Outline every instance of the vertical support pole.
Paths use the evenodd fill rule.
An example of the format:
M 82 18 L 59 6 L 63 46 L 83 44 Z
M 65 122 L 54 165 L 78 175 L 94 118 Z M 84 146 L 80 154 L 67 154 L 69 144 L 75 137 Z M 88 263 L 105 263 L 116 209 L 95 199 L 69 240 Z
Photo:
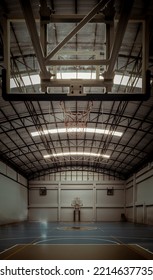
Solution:
M 53 79 L 55 79 L 55 81 L 58 77 L 57 76 L 57 66 L 53 66 L 53 72 L 52 70 L 53 74 Z M 55 55 L 55 59 L 58 59 L 58 55 Z
M 76 218 L 76 213 L 74 209 L 73 214 L 73 222 L 75 222 L 76 221 L 75 216 Z
M 47 24 L 42 23 L 42 21 L 40 21 L 40 40 L 44 56 L 46 57 L 47 55 Z
M 106 55 L 105 59 L 109 59 L 111 54 L 111 51 L 114 40 L 114 21 L 113 24 L 109 25 L 111 24 L 106 24 Z M 111 92 L 111 87 L 109 86 L 107 86 L 106 90 L 107 92 Z M 108 68 L 108 65 L 106 66 L 105 67 L 105 72 L 106 70 L 107 72 L 106 67 Z
M 95 223 L 96 219 L 96 186 L 97 185 L 93 184 L 93 220 Z
M 50 10 L 48 6 L 47 5 L 47 1 L 45 0 L 40 0 L 40 12 L 39 10 L 40 16 L 40 42 L 42 47 L 43 53 L 43 54 L 46 58 L 47 54 L 47 23 L 49 23 L 50 19 Z
M 110 57 L 112 47 L 114 39 L 114 22 L 111 24 L 106 24 L 106 55 L 105 59 L 109 59 Z
M 135 206 L 136 198 L 136 174 L 134 174 L 133 177 L 133 223 L 136 223 L 136 219 L 137 221 L 136 216 L 136 204 Z
M 62 221 L 61 220 L 61 185 L 59 182 L 58 191 L 58 222 Z
M 100 76 L 100 66 L 97 65 L 96 68 L 96 79 L 99 80 Z M 96 54 L 96 58 L 97 60 L 100 59 L 98 54 Z
M 27 210 L 27 220 L 29 220 L 29 213 L 30 199 L 30 192 L 29 181 L 27 181 L 27 205 L 28 203 Z
M 126 184 L 124 182 L 124 212 L 126 218 Z
M 145 201 L 143 204 L 143 224 L 146 224 L 146 209 L 147 211 L 145 203 Z
M 6 88 L 7 92 L 10 92 L 10 21 L 7 19 L 3 18 L 3 24 L 4 40 L 4 66 L 6 70 L 7 74 L 6 79 Z
M 148 20 L 144 20 L 146 21 L 143 21 L 142 26 L 142 92 L 145 93 L 146 93 L 146 72 L 148 68 L 149 54 L 149 25 Z

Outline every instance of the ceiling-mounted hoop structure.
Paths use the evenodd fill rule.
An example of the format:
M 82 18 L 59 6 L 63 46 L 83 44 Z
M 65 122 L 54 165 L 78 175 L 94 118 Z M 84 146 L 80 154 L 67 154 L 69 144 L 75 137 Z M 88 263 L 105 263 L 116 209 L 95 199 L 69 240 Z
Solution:
M 148 19 L 142 19 L 138 21 L 142 23 L 142 92 L 136 93 L 129 92 L 123 93 L 115 93 L 111 92 L 115 70 L 115 66 L 124 36 L 127 27 L 131 20 L 131 13 L 133 5 L 133 0 L 128 0 L 124 1 L 121 10 L 120 15 L 116 22 L 115 29 L 114 28 L 114 17 L 108 22 L 105 17 L 97 14 L 103 11 L 111 1 L 109 0 L 100 0 L 96 6 L 86 15 L 79 18 L 71 15 L 71 21 L 78 23 L 65 38 L 48 53 L 47 50 L 47 25 L 55 19 L 52 12 L 47 5 L 47 1 L 40 1 L 40 37 L 37 31 L 36 20 L 34 16 L 30 0 L 19 0 L 23 15 L 23 19 L 25 22 L 29 33 L 39 66 L 40 72 L 41 84 L 40 84 L 42 93 L 11 93 L 9 84 L 10 78 L 10 19 L 5 19 L 4 24 L 4 43 L 5 47 L 4 52 L 4 66 L 7 71 L 3 69 L 2 78 L 2 95 L 4 100 L 13 101 L 67 101 L 74 100 L 87 101 L 91 100 L 108 101 L 144 101 L 149 99 L 150 95 L 150 74 L 148 70 L 149 44 Z M 107 51 L 105 59 L 84 59 L 79 60 L 69 59 L 64 61 L 59 59 L 53 59 L 64 46 L 87 24 L 93 21 L 104 23 L 106 26 L 106 33 Z M 89 65 L 99 67 L 103 65 L 105 69 L 103 75 L 103 79 L 96 78 L 95 80 L 82 80 L 78 91 L 78 86 L 77 79 L 74 81 L 52 78 L 53 74 L 48 70 L 48 66 L 56 66 L 59 65 L 72 65 L 70 66 Z M 70 87 L 70 94 L 59 92 L 48 93 L 47 89 L 50 87 Z M 102 91 L 99 93 L 93 92 L 91 87 L 99 87 Z M 84 92 L 84 87 L 90 87 L 91 91 L 88 93 Z M 115 36 L 111 36 L 110 27 L 112 27 L 111 30 Z M 68 19 L 65 18 L 65 23 L 70 20 L 68 16 Z M 58 21 L 64 21 L 58 17 Z

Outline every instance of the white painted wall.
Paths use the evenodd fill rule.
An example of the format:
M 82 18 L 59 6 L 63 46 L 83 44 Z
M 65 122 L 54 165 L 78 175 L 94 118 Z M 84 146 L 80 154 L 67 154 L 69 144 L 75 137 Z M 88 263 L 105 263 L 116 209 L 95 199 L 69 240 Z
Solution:
M 153 223 L 153 170 L 151 164 L 149 167 L 149 165 L 143 169 L 139 172 L 135 174 L 130 178 L 127 180 L 126 185 L 126 216 L 128 220 L 132 222 L 148 224 L 152 225 Z
M 5 164 L 0 161 L 0 224 L 15 222 L 26 220 L 28 215 L 29 220 L 68 221 L 73 221 L 73 207 L 71 206 L 72 200 L 76 197 L 80 197 L 83 203 L 83 207 L 81 209 L 81 221 L 121 221 L 121 214 L 124 213 L 129 221 L 138 223 L 153 224 L 153 171 L 152 166 L 148 166 L 139 172 L 130 177 L 126 182 L 101 174 L 96 174 L 89 172 L 82 173 L 80 174 L 76 172 L 73 173 L 69 172 L 48 175 L 29 182 L 30 191 L 29 192 L 29 204 L 27 210 L 27 180 Z M 47 196 L 39 196 L 39 188 L 45 186 L 47 189 Z M 114 188 L 114 196 L 108 196 L 107 194 L 107 188 Z
M 27 198 L 27 182 L 25 178 L 16 172 L 5 164 L 1 162 L 0 163 L 0 225 L 4 224 L 22 221 L 27 219 L 27 203 L 28 205 Z
M 66 171 L 64 174 L 55 176 L 54 177 L 47 176 L 42 178 L 38 178 L 38 180 L 31 180 L 29 183 L 29 220 L 37 220 L 60 221 L 73 221 L 73 207 L 70 205 L 75 197 L 80 197 L 83 203 L 83 207 L 81 207 L 81 221 L 121 221 L 121 213 L 124 213 L 125 208 L 125 194 L 124 181 L 114 180 L 101 176 L 101 180 L 93 181 L 93 174 L 90 174 L 90 180 L 86 171 L 83 175 L 81 171 L 80 177 L 75 171 L 74 178 L 72 174 L 66 175 Z M 47 196 L 39 196 L 39 190 L 42 186 L 47 188 Z M 114 188 L 114 196 L 108 196 L 107 194 L 107 188 Z M 71 181 L 69 180 L 65 181 L 59 181 L 63 175 L 64 175 L 66 179 L 71 177 Z M 94 175 L 97 179 L 99 175 Z
M 81 221 L 121 221 L 121 214 L 124 213 L 129 221 L 138 223 L 153 224 L 153 169 L 151 165 L 130 177 L 126 182 L 108 176 L 104 174 L 98 174 L 91 172 L 65 172 L 54 174 L 49 174 L 29 182 L 30 191 L 29 192 L 29 204 L 27 210 L 27 198 L 28 194 L 27 187 L 27 180 L 5 164 L 0 161 L 0 224 L 15 222 L 26 220 L 28 215 L 29 220 L 68 221 L 73 221 L 73 208 L 71 205 L 72 200 L 76 197 L 80 197 L 83 202 L 83 206 L 81 209 Z M 39 188 L 45 186 L 47 189 L 47 196 L 39 196 Z M 107 188 L 114 188 L 114 196 L 108 196 L 107 194 Z

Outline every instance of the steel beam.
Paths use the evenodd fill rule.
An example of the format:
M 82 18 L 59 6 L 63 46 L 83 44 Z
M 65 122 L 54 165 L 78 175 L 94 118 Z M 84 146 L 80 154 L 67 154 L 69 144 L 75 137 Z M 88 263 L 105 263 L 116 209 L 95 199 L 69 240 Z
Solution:
M 84 19 L 85 15 L 78 14 L 74 14 L 62 15 L 52 14 L 50 18 L 50 22 L 55 23 L 78 23 Z M 93 23 L 103 23 L 112 24 L 112 21 L 110 20 L 106 20 L 104 15 L 100 14 L 96 15 L 88 22 Z
M 72 59 L 66 60 L 58 59 L 60 60 L 51 60 L 46 62 L 46 65 L 59 66 L 57 65 L 62 66 L 70 66 L 71 64 L 71 66 L 75 65 L 73 66 L 82 65 L 107 65 L 109 64 L 109 60 L 103 59 L 101 59 L 97 60 L 99 59 L 86 60 L 80 59 L 82 60 L 76 60 Z
M 43 79 L 41 83 L 42 86 L 51 87 L 69 87 L 71 83 L 72 84 L 76 84 L 76 83 L 81 85 L 85 87 L 105 87 L 109 85 L 113 86 L 113 80 L 108 79 L 103 80 L 89 79 L 55 79 L 47 80 Z
M 44 17 L 46 20 L 46 18 L 50 18 L 50 10 L 47 5 L 47 1 L 45 0 L 40 0 L 40 12 L 39 10 L 40 14 L 40 41 L 43 51 L 44 56 L 46 57 L 47 53 L 47 24 L 45 20 L 44 21 Z
M 47 71 L 46 66 L 44 60 L 44 56 L 40 42 L 39 38 L 35 21 L 33 14 L 32 8 L 31 5 L 30 0 L 19 0 L 20 2 L 20 3 L 26 23 L 31 39 L 31 40 L 33 44 L 34 50 L 36 54 L 41 71 L 44 77 L 45 76 L 49 76 L 49 74 Z
M 56 56 L 60 55 L 59 56 L 69 55 L 67 56 L 73 55 L 77 55 L 85 57 L 95 56 L 99 55 L 104 55 L 104 51 L 100 52 L 101 53 L 103 54 L 99 54 L 99 51 L 97 50 L 92 50 L 94 51 L 90 50 L 86 50 L 86 52 L 83 51 L 85 50 L 80 50 L 68 49 L 70 50 L 66 49 L 64 49 L 58 52 L 60 53 Z
M 61 14 L 51 14 L 50 19 L 51 20 L 46 22 L 49 23 L 79 23 L 85 16 L 86 15 L 78 14 L 69 14 L 65 15 Z M 103 14 L 97 14 L 88 22 L 91 23 L 98 23 L 113 24 L 113 20 L 109 19 L 106 19 Z M 22 15 L 12 13 L 14 14 L 8 14 L 8 19 L 12 22 L 24 22 L 25 20 Z M 145 15 L 131 15 L 130 19 L 129 20 L 130 23 L 137 23 L 141 22 L 145 20 Z M 40 17 L 36 16 L 35 19 L 36 22 L 40 21 Z M 119 19 L 119 16 L 117 16 L 115 20 L 117 23 Z M 44 21 L 45 23 L 45 20 Z
M 7 91 L 10 91 L 10 55 L 11 57 L 10 52 L 10 21 L 8 20 L 4 17 L 3 18 L 3 34 L 4 50 L 4 66 L 7 70 L 6 85 Z
M 48 55 L 47 54 L 47 24 L 42 24 L 42 22 L 40 22 L 40 40 L 43 51 L 44 56 Z
M 68 42 L 71 39 L 82 29 L 85 25 L 86 24 L 96 15 L 99 10 L 104 9 L 106 5 L 111 1 L 109 0 L 102 0 L 86 15 L 81 21 L 60 43 L 56 46 L 46 58 L 46 62 L 59 52 L 59 50 L 63 48 Z
M 148 100 L 150 96 L 148 92 L 146 94 L 142 94 L 136 93 L 137 94 L 125 93 L 121 94 L 115 93 L 107 93 L 103 94 L 92 93 L 88 94 L 85 96 L 69 96 L 65 94 L 61 93 L 53 94 L 43 94 L 38 93 L 26 94 L 15 93 L 11 94 L 4 94 L 2 95 L 4 100 L 7 101 L 91 101 L 89 100 L 94 101 L 144 101 Z
M 110 59 L 110 63 L 105 74 L 107 78 L 108 77 L 112 76 L 114 69 L 115 65 L 119 52 L 122 42 L 127 26 L 130 16 L 133 4 L 133 0 L 126 0 L 122 2 L 123 7 L 122 8 L 120 17 L 117 25 L 117 29 L 115 34 L 114 41 L 111 52 Z
M 145 20 L 142 25 L 143 26 L 142 41 L 142 78 L 143 76 L 142 81 L 142 90 L 146 89 L 145 88 L 146 81 L 146 77 L 145 75 L 147 68 L 148 70 L 149 60 L 149 21 L 147 20 Z

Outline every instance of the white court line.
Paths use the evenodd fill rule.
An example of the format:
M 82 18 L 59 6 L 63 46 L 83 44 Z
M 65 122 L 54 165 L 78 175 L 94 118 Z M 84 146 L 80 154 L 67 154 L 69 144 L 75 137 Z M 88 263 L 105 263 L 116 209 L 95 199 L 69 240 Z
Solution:
M 77 240 L 91 240 L 100 241 L 104 241 L 115 244 L 119 244 L 118 242 L 106 239 L 100 238 L 102 239 L 96 238 L 92 238 L 82 237 L 84 238 L 79 237 L 78 239 L 77 237 Z M 67 238 L 63 238 L 62 237 L 58 238 L 52 238 L 44 240 L 38 241 L 32 244 L 35 245 L 45 242 L 50 241 L 60 240 L 64 240 L 75 239 L 76 240 L 76 237 L 70 238 L 71 237 Z M 70 245 L 68 244 L 62 244 L 65 245 Z M 54 245 L 52 244 L 51 244 L 49 245 Z
M 149 241 L 151 239 L 152 241 L 153 238 L 151 237 L 139 237 L 133 236 L 135 237 L 131 236 L 133 237 L 129 236 L 115 236 L 116 238 L 129 239 L 134 239 L 147 240 Z
M 29 237 L 25 236 L 26 237 L 18 237 L 14 238 L 16 237 L 8 238 L 4 238 L 0 239 L 0 241 L 4 240 L 2 241 L 9 240 L 17 240 L 24 239 L 28 239 L 33 238 L 31 239 L 39 238 L 42 236 L 35 237 L 37 236 L 32 237 L 34 236 Z
M 104 230 L 99 227 L 96 228 L 102 232 L 104 232 Z
M 5 253 L 5 252 L 10 250 L 15 247 L 19 245 L 17 244 L 16 244 L 12 246 L 7 249 L 4 249 L 4 251 L 0 252 L 0 254 Z
M 140 246 L 142 245 L 136 244 L 128 244 L 131 245 L 136 245 L 147 252 L 151 253 L 152 255 L 153 253 L 153 252 L 148 249 L 145 249 L 147 248 Z

